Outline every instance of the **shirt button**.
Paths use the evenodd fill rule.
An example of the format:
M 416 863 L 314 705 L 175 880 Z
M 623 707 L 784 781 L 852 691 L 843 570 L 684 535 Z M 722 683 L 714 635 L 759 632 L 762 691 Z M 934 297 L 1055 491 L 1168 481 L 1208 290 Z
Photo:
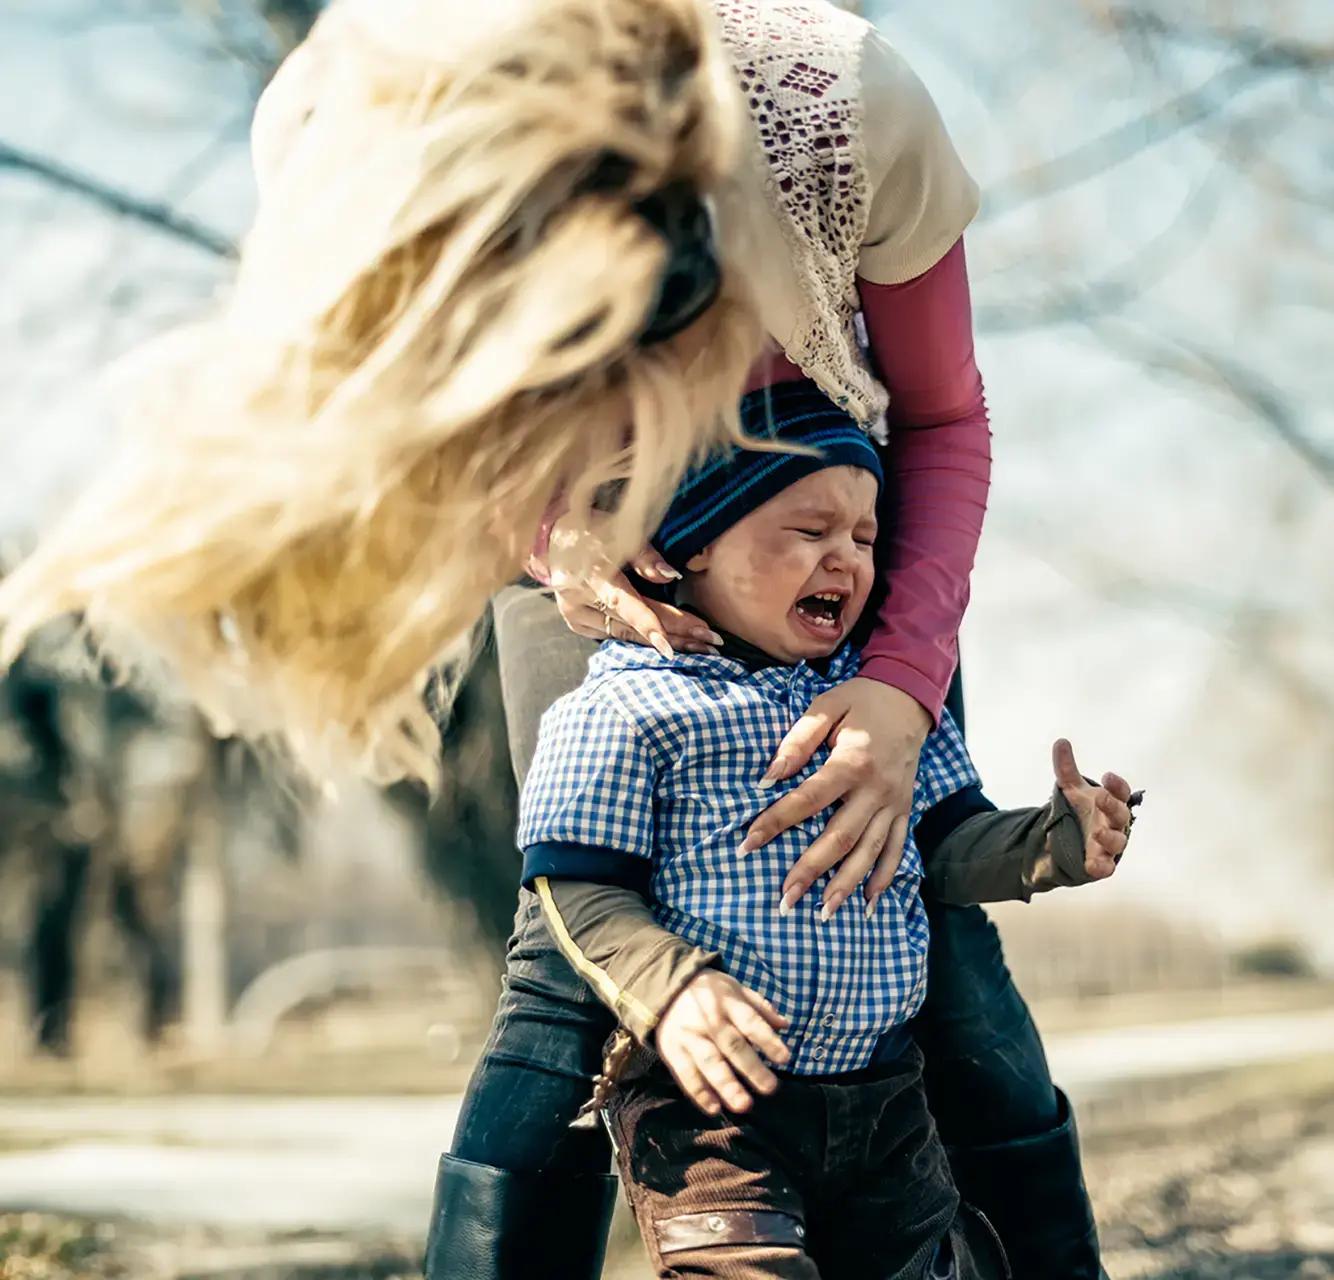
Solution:
M 821 1021 L 822 1027 L 831 1028 L 835 1025 L 836 1020 L 834 1015 L 825 1015 Z
M 725 1228 L 725 1220 L 720 1216 L 714 1215 L 707 1218 L 707 1226 L 710 1231 L 715 1233 L 722 1232 Z
M 817 1045 L 813 1050 L 812 1056 L 816 1059 L 819 1060 L 824 1058 L 826 1054 L 826 1048 L 822 1045 Z

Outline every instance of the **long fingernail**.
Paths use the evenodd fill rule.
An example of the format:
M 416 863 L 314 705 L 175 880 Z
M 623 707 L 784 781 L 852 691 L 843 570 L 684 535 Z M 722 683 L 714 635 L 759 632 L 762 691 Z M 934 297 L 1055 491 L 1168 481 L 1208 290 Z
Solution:
M 740 846 L 738 851 L 741 856 L 746 856 L 760 848 L 763 843 L 753 834 L 748 833 Z
M 652 646 L 662 656 L 669 659 L 675 656 L 672 648 L 670 644 L 664 636 L 660 634 L 654 634 L 650 639 Z
M 660 561 L 656 566 L 657 572 L 669 580 L 678 580 L 682 577 L 681 573 L 668 564 L 664 561 Z
M 724 642 L 724 638 L 719 634 L 711 629 L 700 629 L 694 633 L 696 637 L 703 642 L 716 646 L 721 646 Z
M 880 895 L 876 895 L 867 902 L 865 910 L 865 917 L 868 921 L 873 915 L 879 900 Z
M 793 910 L 795 901 L 791 892 L 784 894 L 779 906 L 779 913 L 780 917 L 787 917 Z
M 824 902 L 821 907 L 819 918 L 821 923 L 826 923 L 831 919 L 838 908 L 841 904 L 841 900 L 836 899 Z

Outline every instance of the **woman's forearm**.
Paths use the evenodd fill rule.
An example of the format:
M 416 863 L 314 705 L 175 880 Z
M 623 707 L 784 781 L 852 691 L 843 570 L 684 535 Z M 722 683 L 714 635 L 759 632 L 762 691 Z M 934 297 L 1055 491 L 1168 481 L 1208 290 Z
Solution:
M 888 554 L 884 557 L 887 595 L 865 650 L 862 674 L 905 690 L 938 719 L 957 659 L 957 631 L 969 598 L 969 582 L 986 508 L 991 468 L 990 431 L 981 378 L 975 362 L 970 299 L 962 240 L 928 271 L 903 285 L 879 285 L 861 279 L 859 286 L 873 363 L 890 391 L 889 489 L 892 501 Z

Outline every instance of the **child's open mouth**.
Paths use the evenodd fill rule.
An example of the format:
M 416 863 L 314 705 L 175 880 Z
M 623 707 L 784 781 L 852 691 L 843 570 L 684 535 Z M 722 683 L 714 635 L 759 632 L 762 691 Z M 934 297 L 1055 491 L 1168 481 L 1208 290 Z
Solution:
M 843 593 L 831 591 L 812 594 L 798 600 L 794 608 L 797 617 L 817 634 L 829 637 L 837 636 L 841 628 L 841 619 L 847 597 Z

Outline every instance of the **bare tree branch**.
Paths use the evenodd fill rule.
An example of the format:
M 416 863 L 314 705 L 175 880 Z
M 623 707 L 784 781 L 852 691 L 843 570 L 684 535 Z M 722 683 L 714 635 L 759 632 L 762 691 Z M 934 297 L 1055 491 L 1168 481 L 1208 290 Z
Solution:
M 1143 295 L 1162 276 L 1180 263 L 1187 252 L 1197 247 L 1218 206 L 1223 166 L 1219 164 L 1193 189 L 1175 217 L 1163 231 L 1143 245 L 1115 271 L 1091 282 L 1057 289 L 1030 301 L 982 302 L 975 304 L 974 315 L 979 330 L 991 333 L 1009 333 L 1075 321 L 1085 323 L 1117 313 Z
M 1265 64 L 1306 72 L 1329 71 L 1334 65 L 1334 41 L 1324 43 L 1275 35 L 1271 32 L 1251 27 L 1238 27 L 1192 24 L 1166 18 L 1162 12 L 1138 6 L 1122 6 L 1110 11 L 1109 19 L 1117 28 L 1182 43 L 1205 44 L 1224 47 L 1258 65 Z
M 149 228 L 219 257 L 236 258 L 238 248 L 230 238 L 158 202 L 148 201 L 116 189 L 47 158 L 29 153 L 0 141 L 0 170 L 9 169 L 33 176 L 54 187 L 80 196 L 109 213 L 132 219 Z
M 1323 211 L 1330 207 L 1333 196 L 1319 166 L 1308 181 L 1299 182 L 1296 176 L 1273 162 L 1273 138 L 1284 128 L 1317 114 L 1329 114 L 1330 105 L 1322 95 L 1334 87 L 1334 45 L 1270 35 L 1248 28 L 1190 27 L 1166 20 L 1160 13 L 1139 9 L 1122 9 L 1113 12 L 1112 21 L 1118 31 L 1135 38 L 1127 44 L 1158 67 L 1162 60 L 1155 55 L 1161 48 L 1179 45 L 1222 47 L 1235 55 L 1300 73 L 1295 88 L 1302 107 L 1294 114 L 1290 102 L 1275 106 L 1269 113 L 1253 114 L 1243 119 L 1230 119 L 1221 112 L 1205 126 L 1203 137 L 1216 137 L 1219 153 L 1244 176 L 1282 198 Z
M 1164 371 L 1227 394 L 1264 425 L 1326 484 L 1334 487 L 1334 454 L 1306 435 L 1290 399 L 1257 371 L 1231 356 L 1210 349 L 1194 338 L 1139 331 L 1128 325 L 1106 320 L 1091 325 L 1100 338 L 1145 366 Z
M 1212 634 L 1235 639 L 1251 665 L 1263 670 L 1266 676 L 1307 712 L 1334 722 L 1334 699 L 1327 685 L 1284 657 L 1281 641 L 1292 633 L 1292 615 L 1244 596 L 1222 594 L 1194 580 L 1168 578 L 1156 564 L 1148 574 L 1118 557 L 1053 536 L 1050 526 L 1010 514 L 998 520 L 993 532 L 1012 539 L 1069 582 L 1077 584 L 1105 602 L 1128 610 L 1173 618 Z M 1071 620 L 1068 610 L 1058 608 L 1044 626 Z
M 1054 158 L 995 182 L 989 189 L 982 217 L 991 220 L 1096 176 L 1197 125 L 1230 105 L 1238 92 L 1292 67 L 1287 61 L 1272 62 L 1259 55 L 1223 69 L 1198 86 Z

